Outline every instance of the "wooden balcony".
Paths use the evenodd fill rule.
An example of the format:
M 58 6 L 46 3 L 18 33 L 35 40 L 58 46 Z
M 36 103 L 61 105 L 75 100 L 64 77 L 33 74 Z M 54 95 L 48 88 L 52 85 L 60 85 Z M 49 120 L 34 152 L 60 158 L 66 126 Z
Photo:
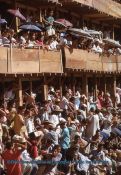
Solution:
M 84 50 L 74 49 L 72 53 L 67 49 L 65 49 L 65 56 L 66 64 L 66 68 L 70 69 L 74 69 L 97 72 L 117 73 L 121 71 L 121 56 L 113 56 L 113 55 L 109 57 L 103 56 L 98 55 L 100 54 L 91 53 L 93 52 L 88 52 Z
M 8 48 L 0 47 L 0 73 L 16 74 L 19 73 L 17 74 L 25 73 L 23 74 L 30 73 L 62 73 L 63 71 L 62 63 L 61 58 L 61 52 L 45 51 L 38 49 L 23 49 L 23 50 L 15 48 Z
M 21 74 L 42 73 L 54 73 L 59 74 L 63 73 L 63 68 L 65 68 L 64 71 L 68 70 L 80 70 L 97 72 L 110 73 L 120 73 L 121 71 L 121 56 L 112 56 L 108 57 L 104 56 L 90 52 L 84 51 L 86 50 L 74 49 L 72 53 L 67 49 L 65 49 L 65 56 L 63 56 L 64 59 L 65 57 L 65 67 L 63 67 L 62 61 L 62 56 L 61 51 L 44 51 L 40 49 L 23 49 L 23 50 L 15 48 L 10 48 L 0 47 L 0 74 Z

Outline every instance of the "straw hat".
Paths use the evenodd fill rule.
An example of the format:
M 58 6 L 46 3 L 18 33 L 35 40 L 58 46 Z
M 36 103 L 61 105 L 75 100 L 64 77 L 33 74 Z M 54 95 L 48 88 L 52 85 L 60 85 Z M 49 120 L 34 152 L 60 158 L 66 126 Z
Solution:
M 23 137 L 18 135 L 14 135 L 12 139 L 14 140 L 12 141 L 17 141 L 21 143 L 26 143 L 26 139 Z
M 38 137 L 43 136 L 43 132 L 41 131 L 37 131 L 35 132 L 34 133 L 35 137 Z
M 57 112 L 63 112 L 63 111 L 59 106 L 55 106 L 54 110 L 52 111 Z

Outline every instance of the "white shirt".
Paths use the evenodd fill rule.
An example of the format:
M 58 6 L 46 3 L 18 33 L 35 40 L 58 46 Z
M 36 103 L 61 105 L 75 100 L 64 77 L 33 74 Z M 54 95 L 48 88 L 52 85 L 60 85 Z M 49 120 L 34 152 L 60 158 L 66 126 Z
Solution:
M 49 45 L 49 50 L 52 50 L 57 49 L 58 42 L 55 40 Z
M 117 106 L 120 102 L 120 96 L 117 92 L 115 95 L 116 101 Z
M 31 117 L 25 120 L 27 121 L 25 122 L 28 133 L 34 132 L 35 128 L 34 127 L 34 121 L 33 117 Z
M 54 114 L 53 115 L 49 115 L 49 121 L 55 125 L 55 126 L 59 124 L 59 116 Z
M 80 171 L 85 170 L 83 171 L 88 172 L 88 170 L 90 166 L 91 161 L 92 160 L 88 159 L 89 158 L 83 155 L 84 154 L 79 153 L 79 163 L 77 165 L 77 170 Z

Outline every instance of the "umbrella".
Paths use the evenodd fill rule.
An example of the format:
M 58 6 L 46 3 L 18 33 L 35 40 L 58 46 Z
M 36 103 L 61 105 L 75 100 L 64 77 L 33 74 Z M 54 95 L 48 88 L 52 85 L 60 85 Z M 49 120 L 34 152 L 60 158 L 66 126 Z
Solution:
M 40 28 L 32 24 L 24 24 L 20 26 L 19 29 L 28 30 L 33 30 L 38 32 L 42 31 Z
M 58 19 L 53 22 L 57 25 L 58 25 L 58 24 L 63 26 L 66 27 L 72 27 L 74 25 L 68 21 L 64 19 Z
M 21 19 L 22 20 L 26 21 L 26 18 L 20 13 L 19 9 L 15 10 L 11 9 L 9 9 L 8 12 Z
M 71 35 L 77 38 L 83 37 L 88 39 L 91 40 L 94 38 L 87 36 L 79 34 L 73 33 L 75 32 L 70 32 Z
M 112 39 L 103 39 L 103 42 L 106 44 L 110 45 L 114 47 L 120 47 L 121 49 L 121 46 L 119 42 Z
M 4 19 L 0 19 L 0 24 L 7 24 L 7 21 Z
M 89 37 L 91 37 L 91 35 L 87 32 L 81 29 L 73 28 L 68 29 L 69 32 L 72 32 L 78 34 L 82 36 Z
M 43 30 L 44 30 L 44 28 L 40 23 L 36 22 L 26 22 L 22 24 L 19 26 L 19 28 L 24 25 L 33 25 Z
M 84 30 L 87 32 L 91 35 L 101 35 L 103 33 L 101 31 L 89 30 Z

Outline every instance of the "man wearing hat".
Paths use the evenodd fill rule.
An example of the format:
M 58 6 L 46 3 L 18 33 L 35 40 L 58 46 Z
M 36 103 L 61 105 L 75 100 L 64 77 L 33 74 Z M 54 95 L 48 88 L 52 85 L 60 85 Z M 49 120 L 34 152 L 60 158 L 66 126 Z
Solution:
M 63 112 L 62 108 L 61 110 L 59 106 L 55 106 L 54 110 L 53 110 L 49 116 L 49 120 L 50 122 L 55 124 L 55 126 L 59 124 L 60 113 Z

